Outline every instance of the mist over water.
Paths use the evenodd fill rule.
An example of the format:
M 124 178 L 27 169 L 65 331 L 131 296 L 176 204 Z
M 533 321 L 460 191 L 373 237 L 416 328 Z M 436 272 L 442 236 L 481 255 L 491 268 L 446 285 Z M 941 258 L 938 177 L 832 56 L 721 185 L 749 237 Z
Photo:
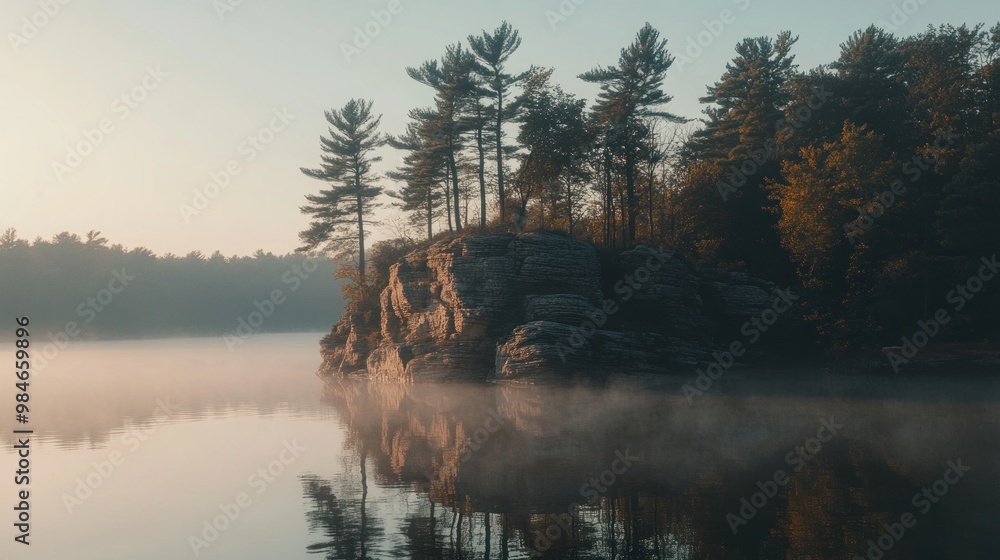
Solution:
M 728 373 L 690 403 L 679 388 L 693 373 L 649 388 L 646 383 L 614 381 L 602 386 L 404 385 L 316 377 L 318 335 L 257 335 L 232 354 L 219 338 L 80 343 L 66 350 L 33 380 L 33 421 L 38 428 L 33 455 L 33 558 L 530 558 L 864 558 L 868 547 L 909 512 L 917 522 L 892 541 L 883 558 L 974 558 L 995 556 L 1000 542 L 993 529 L 1000 510 L 1000 382 L 966 373 L 906 378 L 835 377 L 824 372 Z M 958 462 L 969 468 L 938 497 L 933 486 Z M 13 465 L 13 441 L 6 435 L 2 462 Z M 928 487 L 935 499 L 913 499 Z M 4 416 L 5 434 L 15 426 Z M 784 471 L 783 484 L 772 483 Z

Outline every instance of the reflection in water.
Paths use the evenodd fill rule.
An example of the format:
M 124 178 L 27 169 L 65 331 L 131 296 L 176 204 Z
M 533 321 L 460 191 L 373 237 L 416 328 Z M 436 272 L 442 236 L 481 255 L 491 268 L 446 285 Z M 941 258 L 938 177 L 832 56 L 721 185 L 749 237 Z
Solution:
M 595 558 L 814 559 L 864 557 L 872 542 L 890 543 L 882 558 L 955 558 L 995 556 L 1000 540 L 992 529 L 998 511 L 1000 454 L 993 444 L 1000 425 L 995 395 L 970 401 L 938 392 L 935 399 L 798 396 L 706 396 L 691 406 L 681 395 L 632 389 L 388 384 L 331 378 L 325 385 L 323 401 L 336 408 L 348 431 L 347 442 L 361 477 L 329 480 L 306 476 L 301 483 L 311 503 L 307 519 L 327 540 L 309 547 L 332 558 Z M 913 497 L 943 477 L 950 461 L 960 460 L 972 468 L 934 504 Z M 399 499 L 381 501 L 382 511 L 365 510 L 369 479 L 382 487 L 404 489 Z M 843 425 L 825 444 L 816 439 L 822 426 Z M 898 524 L 902 514 L 910 512 L 917 523 L 909 529 Z M 887 525 L 897 534 L 883 537 Z
M 253 503 L 198 556 L 199 560 L 345 558 L 477 559 L 524 558 L 635 558 L 720 559 L 865 557 L 870 543 L 910 512 L 916 519 L 883 558 L 999 558 L 1000 543 L 995 520 L 1000 518 L 1000 379 L 956 374 L 895 379 L 792 374 L 769 376 L 732 371 L 690 405 L 669 378 L 658 391 L 622 384 L 590 388 L 380 384 L 316 378 L 318 335 L 256 335 L 231 354 L 220 338 L 74 343 L 32 380 L 34 418 L 32 507 L 39 532 L 27 558 L 142 558 L 170 560 L 193 557 L 190 540 L 242 492 L 250 492 Z M 949 460 L 972 468 L 923 513 L 912 497 L 943 478 Z M 262 490 L 247 482 L 291 442 L 304 451 Z M 844 426 L 795 472 L 796 448 L 806 447 L 829 419 Z M 14 465 L 13 415 L 4 415 L 0 463 Z M 743 500 L 758 503 L 734 536 L 729 515 L 742 520 Z M 758 494 L 782 469 L 788 482 L 770 495 Z M 97 478 L 115 452 L 123 458 L 110 475 Z M 12 476 L 0 482 L 1 495 L 16 495 Z M 126 442 L 134 430 L 147 436 L 137 447 Z M 173 405 L 170 415 L 157 410 L 160 401 Z M 68 509 L 69 495 L 83 502 Z M 0 558 L 13 553 L 0 544 Z
M 323 552 L 328 559 L 353 558 L 368 558 L 366 544 L 371 539 L 381 537 L 384 533 L 376 517 L 366 511 L 368 490 L 366 472 L 366 454 L 362 453 L 360 461 L 361 477 L 361 499 L 354 499 L 343 496 L 339 498 L 333 493 L 331 484 L 311 475 L 303 476 L 303 483 L 306 497 L 312 501 L 312 508 L 307 514 L 310 531 L 322 533 L 328 540 L 310 545 L 306 548 L 311 552 Z M 350 488 L 342 481 L 338 486 L 342 488 Z

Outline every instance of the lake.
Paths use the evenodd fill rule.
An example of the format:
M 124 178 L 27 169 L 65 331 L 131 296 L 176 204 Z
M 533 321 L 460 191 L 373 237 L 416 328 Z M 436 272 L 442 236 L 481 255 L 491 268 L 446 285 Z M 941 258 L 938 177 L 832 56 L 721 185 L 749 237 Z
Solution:
M 651 386 L 620 379 L 601 386 L 409 385 L 319 378 L 318 334 L 256 335 L 232 353 L 220 338 L 74 343 L 33 375 L 31 389 L 31 546 L 13 543 L 16 463 L 12 387 L 5 387 L 2 502 L 6 532 L 0 555 L 18 559 L 133 559 L 576 558 L 653 559 L 996 558 L 1000 552 L 1000 378 L 960 372 L 904 378 L 836 376 L 828 372 L 727 372 L 702 394 L 689 399 L 681 386 L 695 378 L 694 372 Z

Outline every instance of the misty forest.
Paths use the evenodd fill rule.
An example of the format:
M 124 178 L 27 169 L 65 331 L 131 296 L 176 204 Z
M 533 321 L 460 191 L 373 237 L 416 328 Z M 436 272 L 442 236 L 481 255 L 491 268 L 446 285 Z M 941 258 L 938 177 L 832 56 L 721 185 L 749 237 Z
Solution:
M 253 256 L 224 256 L 217 251 L 207 257 L 196 250 L 184 256 L 169 254 L 157 255 L 145 247 L 128 248 L 112 243 L 93 229 L 83 237 L 65 231 L 48 240 L 40 238 L 30 241 L 23 239 L 10 227 L 0 237 L 0 268 L 3 272 L 3 288 L 20 297 L 0 299 L 0 312 L 12 316 L 30 307 L 33 323 L 53 336 L 67 339 L 138 338 L 235 334 L 241 319 L 255 311 L 254 301 L 262 305 L 274 289 L 282 290 L 283 299 L 262 324 L 253 327 L 254 332 L 300 332 L 327 329 L 331 318 L 340 314 L 343 306 L 337 285 L 332 281 L 335 265 L 324 259 L 316 259 L 311 273 L 303 269 L 305 255 L 296 254 L 276 255 L 258 250 Z M 66 324 L 72 322 L 79 326 L 79 333 L 66 332 Z M 0 337 L 12 335 L 5 331 Z

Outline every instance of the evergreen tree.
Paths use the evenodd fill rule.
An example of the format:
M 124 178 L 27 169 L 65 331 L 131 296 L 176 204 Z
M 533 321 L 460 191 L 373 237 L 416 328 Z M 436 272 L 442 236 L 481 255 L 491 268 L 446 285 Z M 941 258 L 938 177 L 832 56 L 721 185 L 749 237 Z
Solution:
M 313 250 L 322 245 L 324 250 L 358 254 L 358 276 L 363 282 L 365 275 L 365 226 L 375 204 L 375 199 L 383 190 L 374 183 L 375 178 L 371 166 L 382 159 L 372 154 L 375 149 L 385 144 L 386 140 L 378 130 L 382 118 L 371 113 L 373 101 L 352 99 L 340 109 L 325 112 L 326 120 L 331 126 L 328 137 L 321 137 L 321 166 L 313 169 L 301 168 L 307 176 L 327 182 L 331 187 L 316 194 L 305 195 L 309 203 L 300 209 L 312 219 L 308 228 L 299 234 L 302 244 L 301 251 Z
M 475 99 L 477 87 L 472 74 L 475 62 L 473 55 L 459 44 L 447 46 L 445 54 L 440 61 L 427 61 L 419 67 L 407 67 L 407 73 L 411 78 L 434 89 L 435 93 L 435 103 L 434 114 L 425 113 L 418 116 L 436 123 L 433 147 L 443 149 L 446 156 L 450 174 L 451 200 L 455 230 L 462 231 L 460 186 L 459 181 L 459 159 L 462 146 L 462 135 L 471 128 L 466 113 L 469 102 Z
M 550 208 L 549 216 L 559 222 L 565 217 L 567 229 L 571 236 L 576 216 L 575 211 L 580 202 L 579 189 L 574 186 L 586 177 L 585 162 L 588 149 L 592 142 L 584 115 L 586 101 L 565 93 L 560 87 L 550 84 L 551 70 L 539 70 L 526 80 L 524 92 L 517 101 L 523 108 L 518 118 L 520 130 L 516 141 L 526 150 L 520 154 L 522 162 L 515 181 L 521 202 L 521 215 L 519 219 L 523 221 L 531 196 L 539 197 L 543 217 L 546 206 Z
M 890 33 L 872 26 L 864 30 L 856 32 L 842 45 L 839 59 L 830 65 L 839 78 L 835 83 L 837 102 L 834 106 L 825 108 L 839 110 L 837 117 L 840 122 L 848 120 L 860 126 L 867 125 L 872 130 L 884 135 L 892 148 L 912 145 L 913 134 L 900 134 L 910 132 L 910 128 L 906 126 L 907 116 L 905 74 L 900 41 Z
M 20 238 L 17 233 L 15 228 L 6 228 L 0 237 L 0 250 L 7 250 L 17 248 L 25 248 L 29 246 L 28 242 L 25 240 Z
M 101 232 L 96 230 L 89 230 L 86 236 L 86 240 L 85 244 L 90 247 L 101 247 L 106 246 L 108 240 L 101 236 Z
M 765 147 L 775 137 L 776 125 L 783 117 L 783 111 L 790 101 L 790 95 L 786 83 L 797 68 L 790 50 L 799 39 L 787 31 L 779 34 L 776 39 L 761 37 L 743 40 L 736 47 L 736 56 L 726 67 L 726 71 L 720 80 L 708 88 L 707 95 L 699 100 L 710 105 L 705 111 L 710 120 L 705 128 L 694 135 L 693 145 L 708 144 L 702 148 L 728 161 L 741 161 L 751 157 L 752 152 Z
M 978 84 L 981 77 L 977 75 L 976 52 L 982 41 L 981 25 L 971 28 L 963 25 L 959 27 L 945 26 L 930 28 L 922 34 L 904 39 L 900 44 L 903 72 L 906 77 L 907 107 L 911 110 L 910 121 L 920 139 L 932 138 L 945 130 L 964 131 L 983 124 L 977 104 Z M 958 146 L 953 146 L 954 153 L 958 153 Z
M 517 105 L 504 106 L 507 98 L 514 87 L 531 73 L 531 70 L 516 74 L 509 74 L 506 70 L 507 61 L 520 46 L 521 40 L 518 31 L 505 21 L 491 33 L 484 30 L 480 36 L 468 36 L 471 51 L 475 54 L 477 61 L 475 70 L 494 102 L 490 110 L 494 118 L 493 129 L 496 155 L 498 200 L 501 224 L 506 224 L 506 201 L 503 134 L 503 124 L 516 115 Z M 481 195 L 485 198 L 484 190 Z
M 598 67 L 579 76 L 583 81 L 601 84 L 601 91 L 593 111 L 602 128 L 606 145 L 620 147 L 623 152 L 623 168 L 625 187 L 625 222 L 624 241 L 627 246 L 634 242 L 636 235 L 636 217 L 638 210 L 638 200 L 636 195 L 637 163 L 636 154 L 641 145 L 639 135 L 642 117 L 659 117 L 675 122 L 684 122 L 683 118 L 655 109 L 670 102 L 673 98 L 665 94 L 662 88 L 663 81 L 674 60 L 667 50 L 667 39 L 660 40 L 660 33 L 647 23 L 638 33 L 634 42 L 621 51 L 618 66 Z
M 433 138 L 434 124 L 426 120 L 416 120 L 408 124 L 406 134 L 398 138 L 390 137 L 389 144 L 395 148 L 408 152 L 401 167 L 395 171 L 388 174 L 390 178 L 404 183 L 402 189 L 397 193 L 388 193 L 401 201 L 403 211 L 410 212 L 414 221 L 424 222 L 428 239 L 433 238 L 433 224 L 442 204 L 440 188 L 446 176 L 447 169 L 445 157 L 441 150 L 433 147 Z
M 736 55 L 719 81 L 710 87 L 701 102 L 709 104 L 705 111 L 708 118 L 705 128 L 695 133 L 687 150 L 687 155 L 717 165 L 717 199 L 708 203 L 721 205 L 718 213 L 725 217 L 720 223 L 706 225 L 722 231 L 701 233 L 723 241 L 721 245 L 713 248 L 719 258 L 753 272 L 780 276 L 788 264 L 776 234 L 773 204 L 769 199 L 766 185 L 780 174 L 777 134 L 791 97 L 786 85 L 796 69 L 791 49 L 798 39 L 784 31 L 774 39 L 763 37 L 745 39 L 736 46 Z

